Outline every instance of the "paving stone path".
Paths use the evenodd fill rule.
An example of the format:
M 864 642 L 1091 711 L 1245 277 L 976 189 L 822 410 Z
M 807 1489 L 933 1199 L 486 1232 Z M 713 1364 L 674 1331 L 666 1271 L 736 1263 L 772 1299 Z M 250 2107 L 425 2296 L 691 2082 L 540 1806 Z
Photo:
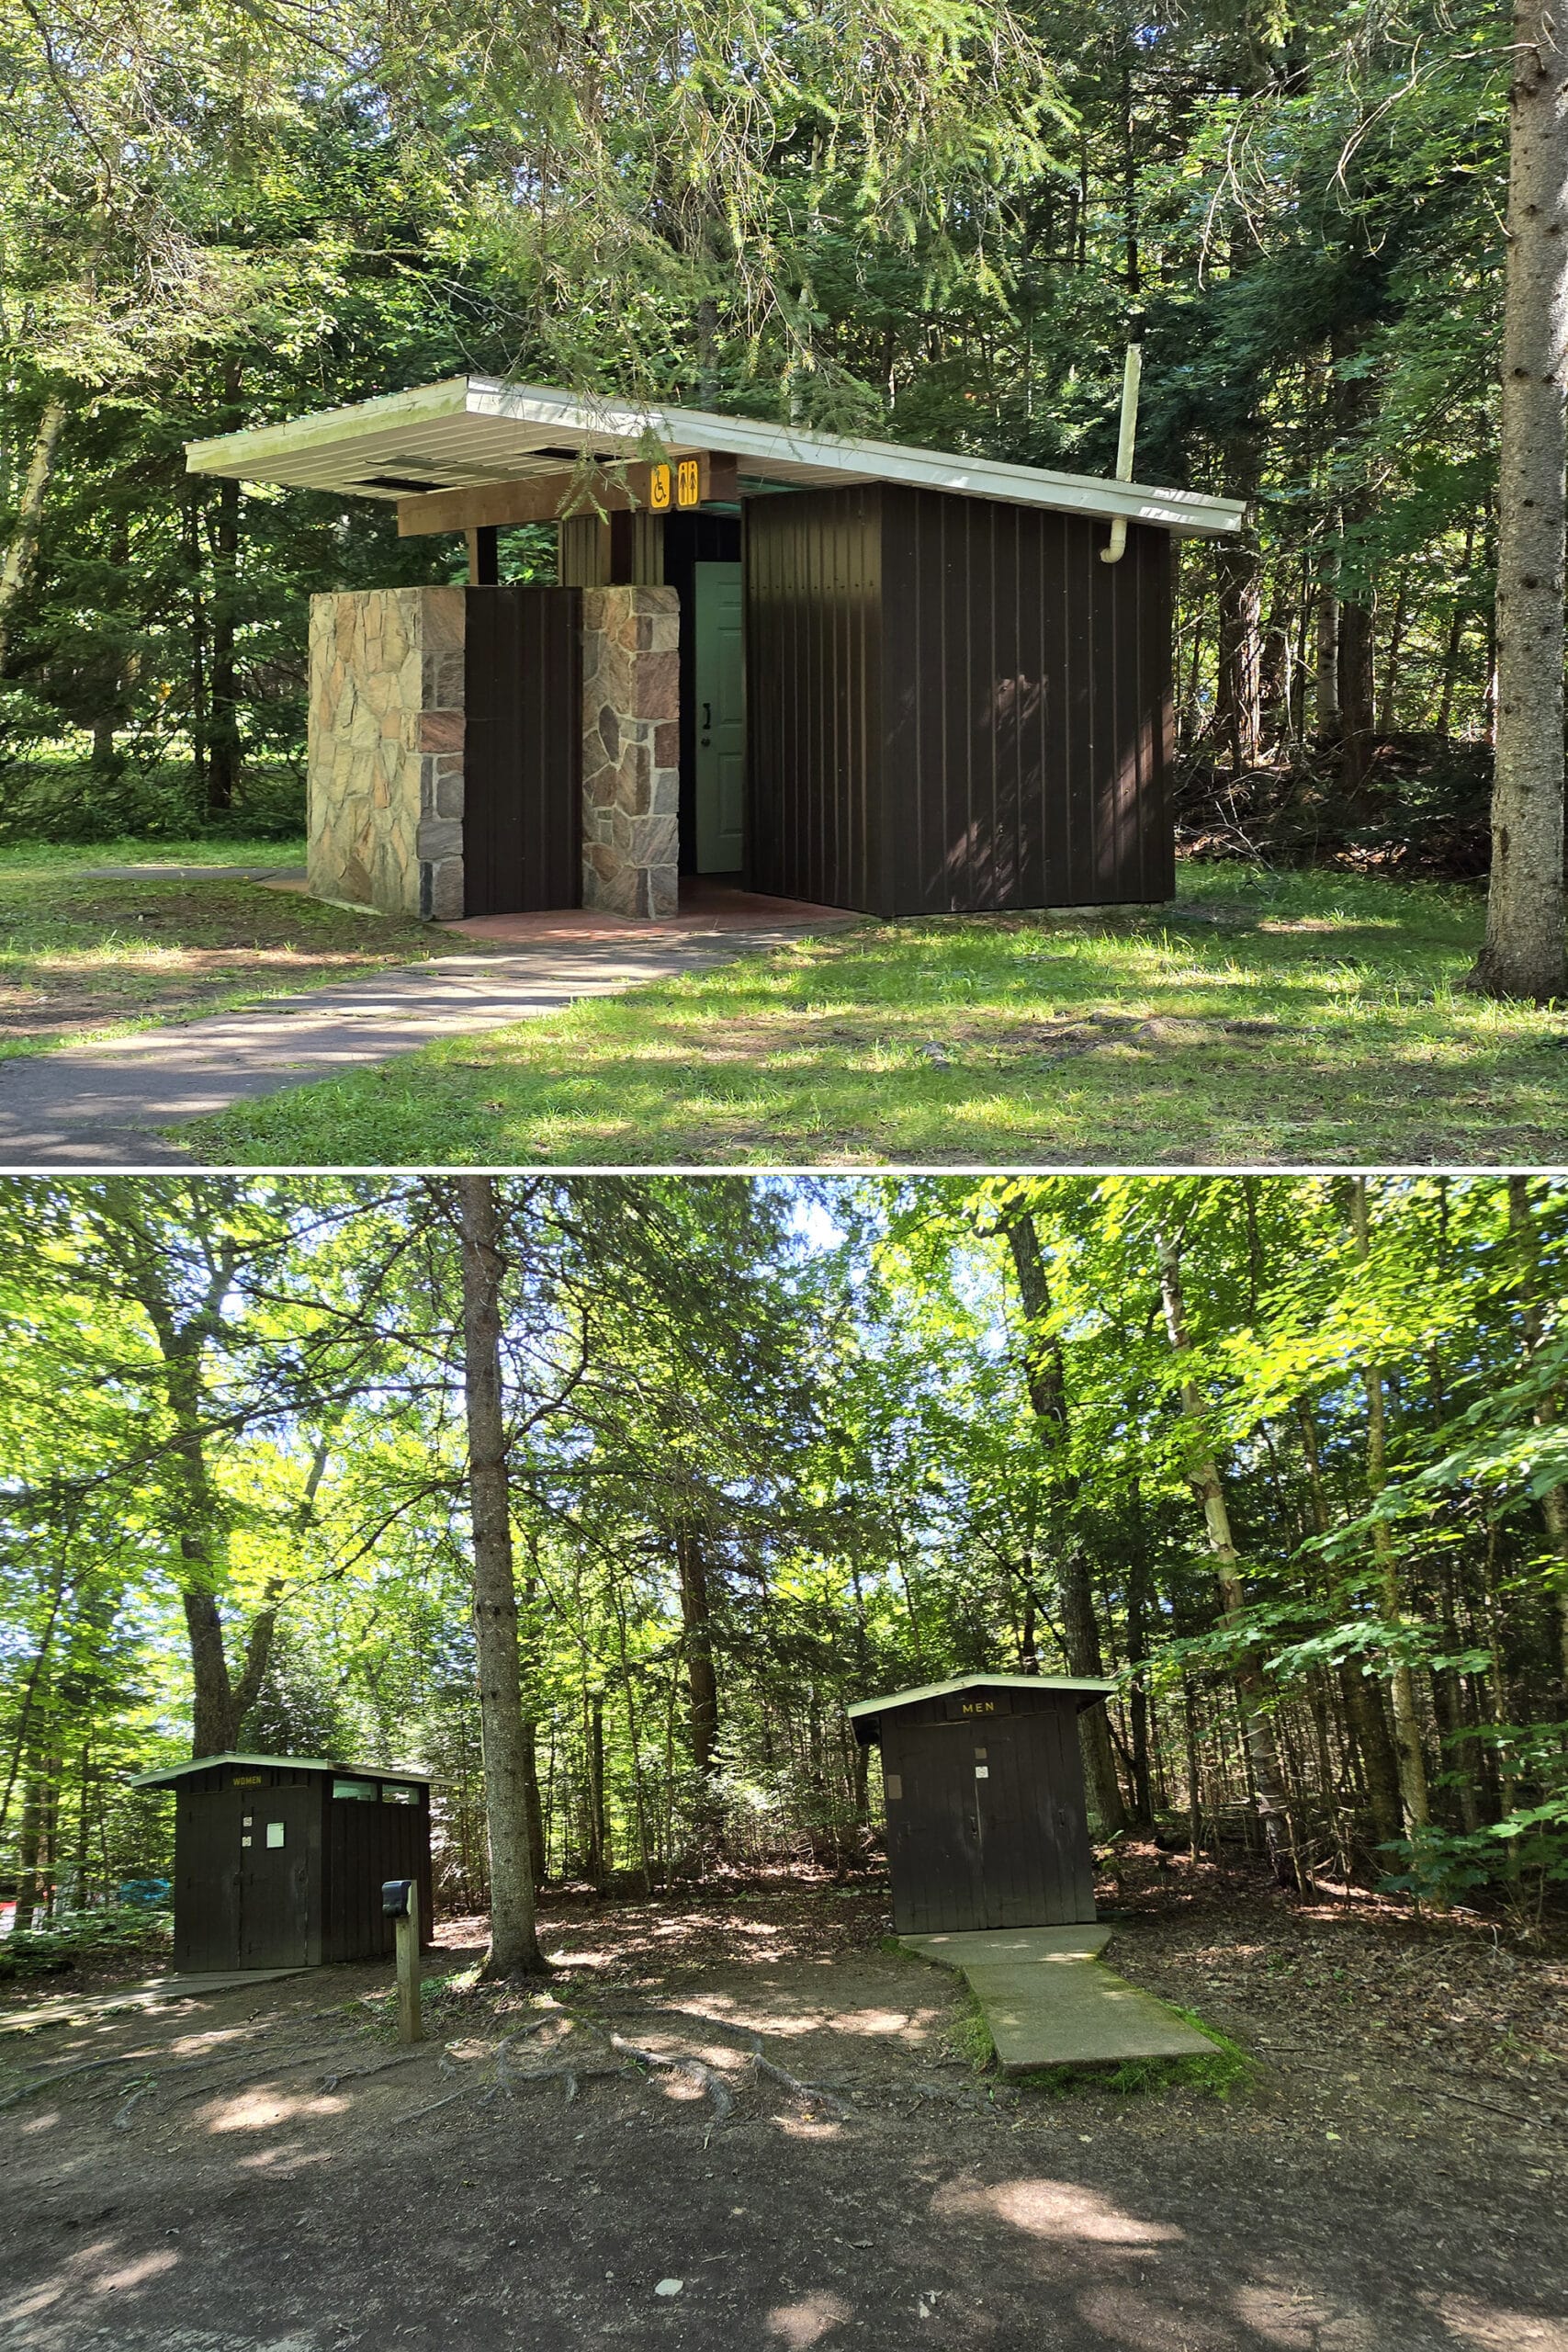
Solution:
M 637 940 L 621 937 L 547 942 L 505 953 L 446 957 L 182 1023 L 144 1030 L 113 1041 L 0 1060 L 0 1167 L 190 1165 L 190 1155 L 158 1130 L 216 1114 L 234 1104 L 420 1049 L 434 1042 L 555 1012 L 582 998 L 605 996 L 778 946 L 820 927 L 800 922 Z

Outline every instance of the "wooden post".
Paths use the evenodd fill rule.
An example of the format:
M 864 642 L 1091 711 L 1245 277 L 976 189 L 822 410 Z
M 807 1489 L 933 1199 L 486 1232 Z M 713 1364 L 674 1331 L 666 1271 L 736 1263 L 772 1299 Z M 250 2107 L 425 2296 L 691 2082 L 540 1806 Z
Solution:
M 421 2013 L 420 1979 L 419 1887 L 417 1878 L 409 1887 L 406 1913 L 396 1919 L 396 1954 L 398 1990 L 399 2039 L 401 2043 L 416 2043 L 424 2038 Z

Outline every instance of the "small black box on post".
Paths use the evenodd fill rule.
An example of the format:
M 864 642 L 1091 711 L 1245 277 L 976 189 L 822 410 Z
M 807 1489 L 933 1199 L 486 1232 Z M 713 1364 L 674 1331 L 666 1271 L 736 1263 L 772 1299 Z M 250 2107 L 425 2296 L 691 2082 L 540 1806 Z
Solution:
M 384 1916 L 396 1919 L 408 1917 L 410 1891 L 413 1882 L 407 1879 L 395 1879 L 382 1883 L 382 1908 Z

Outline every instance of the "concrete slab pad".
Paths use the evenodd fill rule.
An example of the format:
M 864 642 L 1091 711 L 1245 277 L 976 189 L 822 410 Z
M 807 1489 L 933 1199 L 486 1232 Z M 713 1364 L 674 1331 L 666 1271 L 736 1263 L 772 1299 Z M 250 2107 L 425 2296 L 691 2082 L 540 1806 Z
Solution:
M 1110 1926 L 1088 1925 L 982 1931 L 963 1931 L 900 1939 L 906 1948 L 918 1951 L 924 1958 L 966 1971 L 972 1963 L 993 1964 L 1042 1960 L 1059 1956 L 1095 1957 L 1105 1949 L 1114 1932 Z
M 0 2035 L 27 2032 L 49 2026 L 84 2023 L 102 2015 L 147 2008 L 175 2000 L 244 1990 L 309 1972 L 300 1968 L 161 1975 L 104 1994 L 43 2003 L 0 2017 Z
M 906 1949 L 962 1973 L 979 2002 L 1004 2075 L 1063 2066 L 1213 2054 L 1213 2043 L 1156 1999 L 1114 1973 L 1098 1957 L 1111 1939 L 1111 1928 L 1096 1927 L 977 1932 L 900 1939 Z

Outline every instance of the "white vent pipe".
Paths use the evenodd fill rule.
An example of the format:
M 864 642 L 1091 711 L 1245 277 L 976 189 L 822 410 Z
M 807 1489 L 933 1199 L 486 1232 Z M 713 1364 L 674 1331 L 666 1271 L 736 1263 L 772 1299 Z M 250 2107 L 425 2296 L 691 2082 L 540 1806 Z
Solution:
M 1141 375 L 1142 346 L 1138 341 L 1128 344 L 1125 358 L 1115 480 L 1129 482 L 1132 479 Z M 1101 562 L 1115 563 L 1121 560 L 1125 550 L 1128 525 L 1125 516 L 1117 516 L 1111 520 L 1109 545 L 1100 552 Z

